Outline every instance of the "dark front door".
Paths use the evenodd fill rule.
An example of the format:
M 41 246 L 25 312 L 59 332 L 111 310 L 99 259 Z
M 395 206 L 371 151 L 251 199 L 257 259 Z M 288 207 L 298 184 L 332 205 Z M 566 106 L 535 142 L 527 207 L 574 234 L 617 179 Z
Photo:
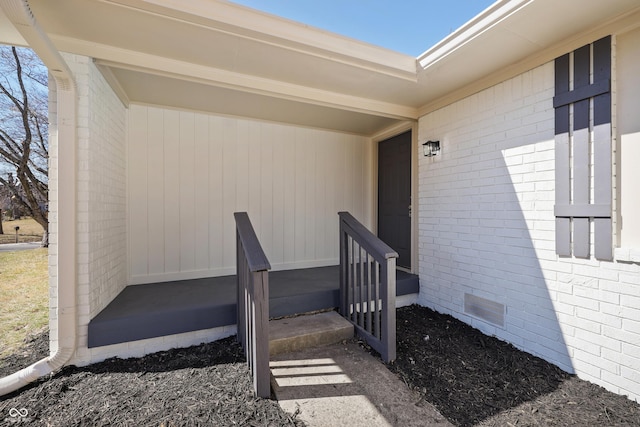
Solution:
M 411 130 L 379 143 L 378 158 L 378 237 L 394 249 L 399 255 L 397 266 L 411 268 L 411 138 Z

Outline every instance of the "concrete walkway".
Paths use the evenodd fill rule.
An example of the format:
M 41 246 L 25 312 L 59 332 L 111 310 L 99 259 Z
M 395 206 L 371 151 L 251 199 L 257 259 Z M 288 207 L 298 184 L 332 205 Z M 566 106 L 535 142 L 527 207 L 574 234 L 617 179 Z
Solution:
M 33 249 L 41 247 L 41 242 L 34 242 L 32 243 L 20 243 L 0 244 L 0 252 L 18 251 L 25 250 Z
M 452 426 L 433 406 L 407 387 L 397 376 L 389 371 L 384 364 L 367 353 L 352 342 L 345 342 L 278 355 L 271 357 L 272 388 L 281 407 L 291 414 L 298 413 L 298 417 L 311 427 L 340 426 L 361 427 L 388 426 Z

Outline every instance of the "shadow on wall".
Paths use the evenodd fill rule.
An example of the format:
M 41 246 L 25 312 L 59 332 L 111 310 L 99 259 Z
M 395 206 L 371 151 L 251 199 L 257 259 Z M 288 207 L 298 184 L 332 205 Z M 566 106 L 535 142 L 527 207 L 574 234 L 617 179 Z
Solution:
M 558 276 L 563 273 L 555 255 L 554 174 L 553 64 L 548 64 L 422 118 L 420 124 L 420 139 L 440 138 L 442 147 L 439 156 L 420 159 L 420 223 L 419 227 L 421 304 L 438 311 L 450 314 L 487 334 L 510 342 L 518 348 L 551 362 L 572 374 L 574 369 L 559 317 L 563 315 L 573 316 L 572 307 L 563 294 Z
M 640 28 L 617 38 L 617 62 L 616 66 L 617 80 L 617 134 L 616 159 L 617 199 L 618 203 L 617 212 L 619 216 L 617 221 L 620 247 L 626 248 L 640 248 L 640 200 L 637 196 L 637 184 L 640 179 L 640 171 L 637 166 L 637 162 L 640 157 L 640 120 L 638 120 L 638 111 L 640 111 L 640 86 L 639 82 L 640 68 L 636 46 L 640 45 Z

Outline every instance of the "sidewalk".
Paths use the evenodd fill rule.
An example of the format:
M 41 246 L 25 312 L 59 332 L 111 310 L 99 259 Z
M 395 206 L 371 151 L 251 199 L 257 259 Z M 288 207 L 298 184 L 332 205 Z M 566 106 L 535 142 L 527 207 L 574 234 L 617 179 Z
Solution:
M 16 251 L 33 249 L 41 247 L 41 242 L 33 242 L 31 243 L 18 243 L 0 244 L 0 252 Z
M 392 426 L 452 426 L 431 404 L 421 399 L 419 395 L 411 390 L 381 362 L 351 342 L 301 350 L 297 352 L 272 356 L 270 364 L 272 375 L 272 388 L 281 407 L 291 414 L 298 412 L 298 416 L 310 427 L 343 426 L 357 427 Z

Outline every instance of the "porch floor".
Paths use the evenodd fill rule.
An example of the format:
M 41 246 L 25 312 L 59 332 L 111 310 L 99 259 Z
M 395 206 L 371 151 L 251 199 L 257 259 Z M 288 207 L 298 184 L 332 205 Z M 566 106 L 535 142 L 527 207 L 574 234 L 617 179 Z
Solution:
M 88 329 L 88 347 L 90 348 L 236 324 L 236 276 L 227 276 L 128 286 L 103 310 L 90 321 Z M 339 303 L 339 266 L 269 272 L 270 296 L 270 318 L 278 317 L 337 307 Z M 397 296 L 419 293 L 419 277 L 399 270 L 396 275 L 396 290 Z

